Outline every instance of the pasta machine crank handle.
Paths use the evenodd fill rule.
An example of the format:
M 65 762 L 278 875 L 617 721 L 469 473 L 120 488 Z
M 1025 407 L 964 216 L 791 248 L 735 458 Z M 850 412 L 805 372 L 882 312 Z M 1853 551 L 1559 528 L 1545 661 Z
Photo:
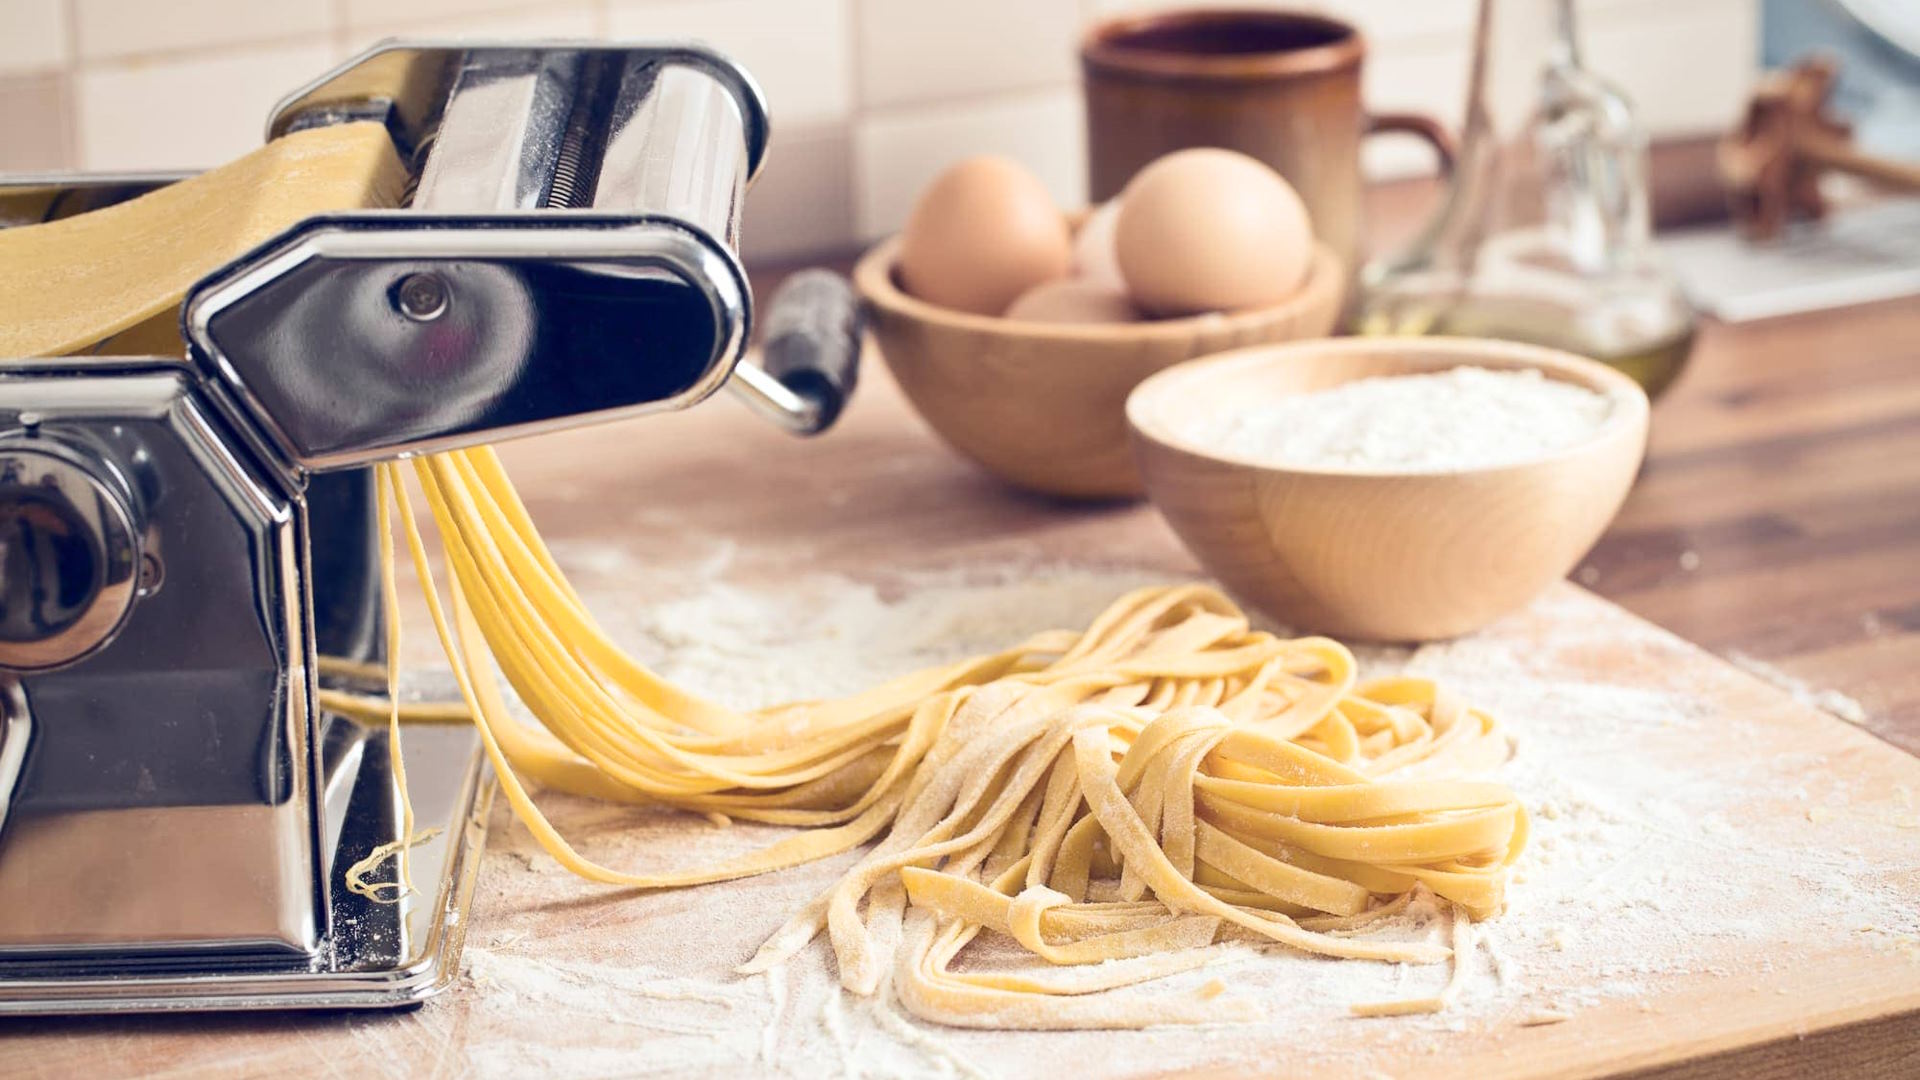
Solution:
M 864 326 L 860 305 L 845 277 L 823 269 L 810 269 L 793 274 L 775 291 L 767 306 L 765 338 L 757 356 L 750 354 L 738 362 L 727 386 L 753 410 L 792 433 L 810 436 L 824 431 L 836 421 L 856 386 Z

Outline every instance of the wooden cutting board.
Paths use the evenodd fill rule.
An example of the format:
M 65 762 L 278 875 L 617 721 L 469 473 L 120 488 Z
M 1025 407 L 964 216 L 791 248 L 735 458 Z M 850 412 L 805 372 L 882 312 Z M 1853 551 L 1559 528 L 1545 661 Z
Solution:
M 725 971 L 835 872 L 834 864 L 728 886 L 637 898 L 588 886 L 561 872 L 498 807 L 469 930 L 469 976 L 413 1014 L 25 1020 L 0 1024 L 0 1073 L 12 1075 L 607 1075 L 930 1071 L 1017 1075 L 1157 1073 L 1428 1076 L 1795 1076 L 1818 1067 L 1889 1076 L 1920 1075 L 1920 808 L 1920 762 L 1567 584 L 1530 609 L 1459 645 L 1370 659 L 1415 664 L 1494 701 L 1517 738 L 1516 765 L 1540 791 L 1536 844 L 1508 914 L 1486 925 L 1479 977 L 1454 1015 L 1362 1021 L 1343 1016 L 1347 976 L 1322 963 L 1259 985 L 1276 1000 L 1297 984 L 1316 1000 L 1280 1004 L 1268 1025 L 1109 1035 L 981 1035 L 908 1025 L 838 1000 L 821 955 L 793 965 L 779 990 Z M 987 604 L 1025 578 L 1188 576 L 1198 571 L 1148 507 L 1066 506 L 1009 492 L 954 458 L 911 417 L 876 364 L 853 410 L 831 436 L 798 444 L 721 400 L 688 413 L 556 436 L 508 448 L 508 462 L 550 538 L 615 631 L 659 599 L 724 586 L 746 596 L 791 596 L 796 610 L 838 588 L 870 588 L 881 603 L 936 578 L 954 590 L 988 579 Z M 597 857 L 633 866 L 686 839 L 688 823 L 555 798 L 555 823 Z M 1379 988 L 1419 990 L 1435 972 L 1387 973 Z

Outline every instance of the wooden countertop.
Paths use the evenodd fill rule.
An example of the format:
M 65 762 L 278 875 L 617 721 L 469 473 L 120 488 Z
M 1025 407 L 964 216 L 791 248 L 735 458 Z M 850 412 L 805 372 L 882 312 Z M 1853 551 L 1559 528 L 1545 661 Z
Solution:
M 1706 325 L 1687 373 L 1655 409 L 1652 450 L 1644 473 L 1619 519 L 1574 575 L 1589 588 L 1715 652 L 1743 656 L 1859 701 L 1866 729 L 1911 752 L 1920 752 L 1920 344 L 1920 302 L 1907 300 L 1740 326 Z M 881 365 L 874 363 L 841 431 L 798 445 L 721 401 L 686 414 L 569 433 L 512 446 L 507 457 L 550 537 L 618 543 L 643 561 L 717 538 L 739 537 L 742 574 L 780 573 L 830 553 L 836 566 L 891 566 L 902 554 L 878 537 L 887 521 L 911 521 L 918 535 L 939 538 L 929 559 L 1029 558 L 1048 551 L 1178 572 L 1192 568 L 1149 508 L 1129 506 L 1073 508 L 1008 491 L 954 457 L 912 416 Z M 474 994 L 403 1017 L 259 1016 L 21 1020 L 0 1024 L 9 1075 L 59 1076 L 138 1069 L 175 1075 L 252 1075 L 292 1068 L 451 1074 L 461 1070 Z M 528 902 L 499 890 L 475 919 L 504 927 Z M 1896 1017 L 1897 1036 L 1863 1040 L 1842 1029 L 1825 1047 L 1907 1046 L 1905 1020 Z M 496 841 L 508 857 L 529 847 L 498 815 Z M 542 863 L 566 894 L 576 896 L 579 884 Z M 783 515 L 795 504 L 818 509 L 804 524 Z M 655 505 L 675 508 L 670 528 L 648 513 Z
M 1873 729 L 1909 749 L 1920 747 L 1920 566 L 1920 365 L 1910 346 L 1920 311 L 1890 304 L 1755 326 L 1706 328 L 1693 367 L 1657 410 L 1654 456 L 1624 515 L 1586 564 L 1592 587 L 1717 650 L 1737 649 L 1861 699 Z M 875 363 L 838 430 L 798 443 L 725 400 L 676 414 L 572 431 L 505 447 L 507 462 L 548 538 L 571 545 L 582 588 L 610 604 L 647 604 L 648 585 L 724 553 L 729 581 L 748 583 L 823 571 L 879 585 L 915 569 L 1044 564 L 1049 559 L 1183 575 L 1197 570 L 1149 506 L 1134 504 L 1071 506 L 1012 492 L 950 453 L 914 418 L 882 365 Z M 43 1077 L 129 1073 L 238 1077 L 300 1073 L 443 1076 L 563 1070 L 621 1073 L 649 1067 L 645 1033 L 607 1016 L 645 1007 L 644 990 L 606 982 L 635 964 L 638 944 L 673 938 L 672 912 L 697 910 L 686 892 L 639 898 L 587 887 L 544 856 L 498 804 L 471 921 L 468 974 L 445 994 L 410 1015 L 293 1014 L 22 1019 L 0 1022 L 1 1074 Z M 1746 955 L 1709 968 L 1742 973 L 1739 986 L 1710 977 L 1675 985 L 1653 1013 L 1624 998 L 1560 1026 L 1471 1028 L 1457 1037 L 1473 1056 L 1419 1059 L 1452 1062 L 1451 1075 L 1625 1071 L 1671 1064 L 1671 1075 L 1791 1075 L 1815 1062 L 1851 1075 L 1894 1075 L 1913 1050 L 1911 961 L 1849 931 L 1815 964 L 1801 958 L 1758 974 Z M 1800 802 L 1778 809 L 1807 753 L 1843 753 L 1846 759 L 1806 783 L 1879 793 L 1915 789 L 1911 760 L 1806 711 L 1565 585 L 1534 610 L 1502 621 L 1487 633 L 1523 642 L 1571 625 L 1626 648 L 1564 647 L 1537 651 L 1551 677 L 1658 689 L 1677 680 L 1744 722 L 1734 753 L 1755 762 L 1756 799 L 1800 847 L 1820 844 L 1819 828 L 1882 828 L 1849 844 L 1908 844 L 1863 810 L 1824 825 Z M 635 865 L 653 838 L 621 807 L 548 797 L 557 827 L 614 865 Z M 825 885 L 823 866 L 753 880 L 739 936 L 716 955 L 744 955 L 783 913 Z M 523 997 L 486 964 L 507 957 L 580 981 L 561 995 Z M 1328 1031 L 1351 1044 L 1359 1061 L 1369 1028 Z M 432 653 L 414 604 L 409 645 Z M 1720 747 L 1677 744 L 1721 768 Z M 752 996 L 739 1023 L 771 1024 Z M 611 549 L 623 554 L 608 570 L 588 556 Z
M 1837 690 L 1859 702 L 1867 729 L 1910 752 L 1920 752 L 1920 301 L 1909 299 L 1739 325 L 1705 324 L 1688 371 L 1654 409 L 1650 457 L 1620 516 L 1575 574 L 1576 580 L 1642 616 L 1748 667 L 1756 659 L 1816 688 Z
M 1833 689 L 1858 704 L 1863 727 L 1910 752 L 1920 753 L 1920 298 L 1910 298 L 1736 325 L 1705 321 L 1685 373 L 1654 407 L 1649 458 L 1621 514 L 1573 576 L 1589 589 L 1774 681 L 1799 680 L 1803 694 Z M 1663 227 L 1724 220 L 1724 200 L 1713 181 L 1713 138 L 1656 144 L 1652 161 L 1655 212 Z M 1390 251 L 1411 238 L 1437 203 L 1438 187 L 1430 180 L 1375 185 L 1368 194 L 1371 248 Z
M 1817 701 L 1907 751 L 1920 754 L 1920 299 L 1904 299 L 1736 325 L 1704 321 L 1685 372 L 1654 407 L 1650 450 L 1643 472 L 1620 515 L 1572 576 L 1579 584 L 1809 699 L 1830 690 L 1847 699 Z M 864 377 L 859 429 L 896 428 L 909 408 L 874 355 Z M 1425 193 L 1401 187 L 1376 192 L 1373 210 L 1383 222 L 1375 246 L 1393 243 L 1417 218 Z M 968 533 L 1017 529 L 1028 513 L 990 515 Z M 769 296 L 782 271 L 755 273 L 757 296 Z M 1003 496 L 1028 506 L 1046 502 L 1009 492 Z M 1112 508 L 1088 517 L 1111 522 Z
M 1833 690 L 1860 707 L 1828 697 L 1822 704 L 1908 751 L 1920 754 L 1920 299 L 1905 299 L 1737 325 L 1705 321 L 1684 374 L 1655 405 L 1648 459 L 1622 513 L 1573 575 L 1579 584 L 1803 696 Z M 1415 219 L 1426 193 L 1402 187 L 1376 191 L 1373 210 L 1383 221 L 1375 246 L 1393 243 Z M 761 297 L 781 273 L 756 274 Z M 906 409 L 889 385 L 884 409 Z

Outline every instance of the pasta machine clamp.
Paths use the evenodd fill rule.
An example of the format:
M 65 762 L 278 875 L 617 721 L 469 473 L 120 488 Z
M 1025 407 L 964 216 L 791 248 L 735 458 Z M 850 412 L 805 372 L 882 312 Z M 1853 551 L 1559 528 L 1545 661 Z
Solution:
M 726 385 L 758 412 L 803 435 L 830 425 L 853 387 L 861 325 L 850 290 L 833 275 L 799 275 L 772 300 L 764 349 L 748 354 L 753 305 L 737 252 L 741 201 L 768 143 L 767 109 L 749 76 L 717 53 L 685 44 L 387 42 L 289 96 L 269 119 L 269 139 L 322 124 L 379 121 L 409 173 L 407 206 L 313 216 L 202 280 L 181 306 L 185 356 L 21 358 L 0 367 L 0 1014 L 307 1007 L 394 1007 L 417 1003 L 454 979 L 493 789 L 475 733 L 463 725 L 402 731 L 416 826 L 442 830 L 411 851 L 415 894 L 386 904 L 345 889 L 343 870 L 398 835 L 399 805 L 384 732 L 320 708 L 323 678 L 377 692 L 384 666 L 371 464 L 601 420 L 689 406 Z M 0 182 L 0 224 L 111 205 L 177 177 L 37 178 Z

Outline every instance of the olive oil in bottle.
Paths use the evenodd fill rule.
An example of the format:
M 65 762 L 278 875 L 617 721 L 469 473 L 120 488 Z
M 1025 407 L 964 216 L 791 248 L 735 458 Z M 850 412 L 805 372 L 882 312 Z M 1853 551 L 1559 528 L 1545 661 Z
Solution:
M 1683 370 L 1695 338 L 1695 325 L 1689 311 L 1671 306 L 1636 304 L 1638 310 L 1618 311 L 1590 302 L 1583 308 L 1527 295 L 1414 295 L 1402 293 L 1390 304 L 1376 302 L 1362 308 L 1352 327 L 1356 333 L 1378 335 L 1434 335 L 1492 338 L 1536 344 L 1586 356 L 1618 369 L 1641 385 L 1651 397 L 1663 393 Z
M 1360 334 L 1476 336 L 1515 340 L 1557 348 L 1610 363 L 1656 396 L 1677 378 L 1690 352 L 1697 318 L 1652 244 L 1646 173 L 1646 138 L 1624 96 L 1581 63 L 1572 0 L 1480 0 L 1463 139 L 1441 210 L 1407 249 L 1367 267 L 1349 325 Z

